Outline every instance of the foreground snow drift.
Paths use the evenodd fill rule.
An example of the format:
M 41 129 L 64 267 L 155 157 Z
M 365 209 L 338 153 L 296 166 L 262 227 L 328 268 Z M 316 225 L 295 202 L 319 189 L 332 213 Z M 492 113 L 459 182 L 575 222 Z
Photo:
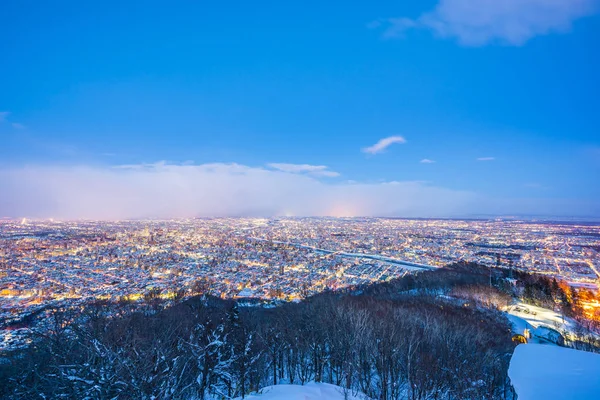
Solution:
M 266 387 L 262 389 L 260 394 L 253 394 L 244 398 L 248 400 L 364 400 L 368 398 L 360 393 L 357 394 L 349 391 L 345 394 L 345 389 L 334 385 L 323 383 L 316 383 L 312 382 L 303 386 L 286 384 Z
M 509 376 L 520 400 L 585 400 L 600 399 L 600 354 L 586 352 L 550 345 L 529 344 L 517 346 L 510 363 Z

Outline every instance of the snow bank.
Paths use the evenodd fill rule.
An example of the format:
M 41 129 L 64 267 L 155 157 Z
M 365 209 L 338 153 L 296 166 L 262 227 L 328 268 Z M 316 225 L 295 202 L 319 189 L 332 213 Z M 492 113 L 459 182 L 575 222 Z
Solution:
M 338 386 L 324 383 L 316 383 L 312 382 L 302 386 L 300 385 L 280 384 L 282 385 L 269 386 L 262 389 L 259 394 L 248 395 L 244 398 L 248 400 L 364 400 L 368 398 L 360 393 L 347 392 L 347 396 L 344 395 L 344 389 Z
M 527 344 L 517 346 L 510 363 L 509 376 L 520 400 L 585 400 L 600 399 L 600 354 L 586 352 L 550 345 Z

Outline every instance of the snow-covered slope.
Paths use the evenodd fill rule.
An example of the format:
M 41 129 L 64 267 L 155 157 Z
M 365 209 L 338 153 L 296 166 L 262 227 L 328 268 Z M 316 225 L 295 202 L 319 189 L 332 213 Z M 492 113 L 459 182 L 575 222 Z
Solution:
M 509 376 L 520 400 L 585 400 L 600 399 L 600 354 L 586 352 L 550 345 L 526 344 L 517 346 L 510 363 Z
M 555 337 L 557 335 L 565 339 L 574 340 L 574 333 L 576 329 L 576 322 L 552 310 L 522 303 L 518 303 L 508 307 L 504 310 L 513 327 L 513 332 L 524 335 L 524 331 L 528 330 L 530 334 L 529 343 L 548 343 L 550 342 L 557 343 L 561 342 Z
M 244 398 L 248 400 L 363 400 L 368 399 L 363 395 L 358 393 L 347 392 L 345 398 L 344 389 L 334 385 L 323 383 L 313 383 L 315 382 L 304 385 L 294 385 L 284 384 L 273 386 L 269 386 L 262 389 L 259 394 L 253 394 Z
M 519 302 L 519 303 L 511 306 L 506 309 L 507 314 L 517 317 L 527 322 L 529 328 L 536 328 L 540 326 L 546 326 L 561 331 L 570 332 L 575 328 L 576 324 L 573 320 L 566 318 L 560 314 L 552 310 Z

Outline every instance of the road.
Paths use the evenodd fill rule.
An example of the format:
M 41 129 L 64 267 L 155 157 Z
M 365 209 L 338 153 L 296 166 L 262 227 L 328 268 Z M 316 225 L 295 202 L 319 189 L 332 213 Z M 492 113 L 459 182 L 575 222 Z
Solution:
M 293 246 L 327 254 L 331 254 L 338 255 L 343 257 L 368 259 L 385 262 L 393 264 L 400 265 L 404 268 L 410 270 L 433 270 L 438 269 L 438 267 L 410 262 L 390 257 L 372 254 L 354 253 L 349 253 L 340 251 L 336 251 L 324 249 L 303 245 L 297 243 L 263 239 L 254 237 L 248 237 L 248 239 L 253 240 L 262 241 Z

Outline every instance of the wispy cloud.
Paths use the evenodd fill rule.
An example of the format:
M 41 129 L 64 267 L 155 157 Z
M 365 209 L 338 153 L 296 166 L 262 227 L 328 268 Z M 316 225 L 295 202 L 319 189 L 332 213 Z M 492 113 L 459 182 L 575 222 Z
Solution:
M 386 149 L 391 145 L 397 143 L 401 144 L 406 143 L 406 139 L 401 136 L 391 136 L 379 140 L 378 142 L 371 146 L 362 149 L 363 152 L 370 154 L 377 154 L 382 152 Z
M 36 165 L 0 168 L 0 216 L 18 217 L 105 220 L 151 218 L 178 218 L 220 216 L 371 216 L 446 217 L 490 214 L 497 215 L 565 215 L 600 216 L 600 209 L 597 202 L 537 198 L 490 199 L 472 192 L 455 190 L 417 181 L 364 183 L 358 182 L 329 182 L 308 175 L 237 164 L 174 165 L 164 162 L 122 168 L 83 165 L 77 166 Z
M 435 161 L 430 159 L 423 159 L 419 162 L 425 164 L 430 164 L 435 163 Z
M 479 161 L 494 161 L 495 159 L 495 157 L 480 157 L 475 160 Z
M 337 172 L 329 170 L 327 166 L 319 165 L 300 164 L 280 163 L 271 163 L 266 165 L 280 171 L 291 173 L 304 173 L 315 176 L 326 177 L 336 177 L 341 175 Z
M 441 38 L 456 38 L 460 44 L 467 46 L 479 46 L 496 42 L 504 44 L 517 46 L 522 45 L 536 36 L 549 34 L 555 32 L 565 32 L 570 30 L 573 22 L 578 19 L 595 13 L 598 9 L 599 0 L 439 0 L 437 6 L 431 11 L 425 13 L 415 19 L 405 18 L 392 18 L 387 20 L 387 29 L 384 34 L 385 38 L 401 36 L 408 30 L 418 28 L 429 29 Z
M 170 218 L 206 216 L 271 216 L 286 215 L 309 216 L 444 216 L 468 213 L 481 202 L 474 193 L 443 188 L 420 182 L 347 183 L 343 182 L 329 183 L 307 175 L 236 164 L 173 165 L 163 162 L 124 168 L 89 166 L 34 166 L 0 169 L 0 209 L 3 216 L 51 217 L 65 219 L 103 219 Z
M 0 123 L 6 122 L 8 123 L 9 122 L 9 118 L 7 118 L 11 115 L 11 111 L 0 111 Z M 10 124 L 13 128 L 18 129 L 25 129 L 25 127 L 23 124 L 16 122 L 11 122 Z

